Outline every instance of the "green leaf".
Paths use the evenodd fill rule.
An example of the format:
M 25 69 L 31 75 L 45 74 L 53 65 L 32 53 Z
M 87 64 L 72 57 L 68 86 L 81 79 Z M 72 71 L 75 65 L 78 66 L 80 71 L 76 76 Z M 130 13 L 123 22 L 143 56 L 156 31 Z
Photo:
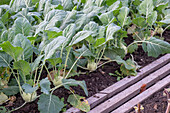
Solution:
M 8 67 L 9 66 L 11 61 L 12 61 L 12 57 L 6 53 L 4 52 L 0 52 L 0 67 Z
M 99 17 L 100 21 L 105 25 L 106 25 L 113 21 L 115 18 L 112 11 L 108 11 L 110 12 L 102 13 Z
M 8 23 L 9 18 L 8 14 L 9 16 L 9 11 L 6 11 L 5 14 L 2 15 L 1 20 L 4 24 L 4 26 L 7 21 Z
M 86 87 L 85 81 L 77 81 L 73 79 L 62 79 L 63 86 L 67 89 L 70 90 L 70 86 L 75 86 L 80 85 L 83 89 L 86 95 L 87 96 L 88 96 L 87 85 Z
M 83 44 L 83 45 L 80 49 L 76 49 L 74 53 L 74 55 L 78 57 L 79 56 L 85 51 L 87 51 L 81 56 L 88 57 L 93 56 L 94 58 L 94 56 L 88 48 Z
M 98 35 L 98 32 L 99 28 L 98 24 L 93 21 L 90 21 L 89 23 L 85 25 L 83 30 L 86 31 L 92 31 L 92 34 L 90 34 L 94 37 Z
M 89 31 L 79 31 L 72 39 L 72 40 L 69 45 L 70 46 L 71 46 L 78 43 L 87 38 L 93 33 Z
M 29 59 L 33 54 L 33 46 L 31 44 L 30 40 L 26 39 L 28 38 L 26 37 L 22 34 L 18 34 L 17 36 L 16 34 L 14 41 L 13 39 L 13 44 L 16 46 L 23 48 L 24 52 L 23 51 L 24 55 L 24 59 Z
M 121 29 L 121 27 L 116 25 L 112 23 L 108 26 L 106 33 L 106 42 L 108 42 L 110 40 L 114 39 L 113 36 L 115 32 Z
M 39 64 L 42 59 L 42 57 L 45 55 L 42 55 L 38 56 L 35 60 L 35 61 L 30 64 L 31 69 L 31 73 L 32 72 L 37 69 L 35 68 L 38 68 Z
M 128 53 L 131 53 L 136 52 L 134 51 L 138 49 L 138 45 L 136 43 L 130 46 L 128 46 Z
M 45 56 L 44 60 L 51 58 L 52 56 L 59 47 L 65 42 L 66 38 L 62 36 L 60 36 L 58 37 L 53 40 L 46 46 L 45 51 Z
M 50 82 L 48 79 L 49 78 L 44 78 L 46 79 L 42 79 L 40 82 L 41 92 L 46 93 L 44 94 L 49 94 L 50 88 L 51 83 Z
M 52 64 L 50 65 L 56 66 L 56 64 L 61 63 L 62 63 L 62 59 L 60 58 L 54 58 L 50 59 L 46 59 Z
M 14 65 L 14 69 L 20 70 L 24 75 L 28 75 L 30 73 L 31 69 L 31 68 L 28 62 L 27 62 L 23 60 L 19 60 L 19 61 L 14 62 L 13 67 Z
M 94 46 L 96 48 L 104 44 L 105 44 L 105 38 L 98 38 L 95 43 Z
M 148 24 L 151 26 L 154 24 L 157 18 L 157 12 L 155 11 L 151 13 L 151 16 L 150 14 L 147 20 Z
M 31 93 L 35 92 L 38 88 L 38 86 L 33 87 L 26 83 L 22 85 L 22 89 L 23 88 L 25 93 Z
M 111 49 L 106 49 L 104 53 L 104 55 L 112 60 L 118 59 L 117 58 L 119 55 L 120 57 L 123 58 L 125 57 L 125 53 L 124 49 L 118 48 L 113 48 Z
M 122 29 L 125 25 L 129 25 L 130 23 L 130 18 L 128 16 L 129 12 L 129 8 L 127 7 L 122 7 L 120 10 L 118 17 L 118 19 L 120 22 Z
M 168 48 L 170 48 L 170 44 L 168 42 L 158 39 L 154 38 L 156 37 L 151 37 L 150 39 L 143 42 L 142 45 L 143 48 L 145 52 L 148 52 L 148 56 L 158 57 L 160 54 L 170 53 L 170 49 Z
M 120 69 L 123 74 L 129 76 L 136 76 L 137 74 L 136 69 L 136 65 L 133 63 L 135 62 L 130 59 L 129 58 L 126 62 L 126 64 L 123 64 L 121 65 Z M 126 68 L 126 66 L 124 65 L 129 65 L 127 66 L 132 68 Z
M 142 14 L 146 15 L 146 18 L 148 18 L 149 14 L 151 14 L 153 11 L 154 6 L 153 5 L 153 0 L 146 0 L 142 1 L 142 2 L 139 7 L 139 11 L 141 15 Z
M 12 45 L 10 45 L 12 44 L 8 41 L 5 42 L 0 45 L 2 47 L 3 51 L 4 51 L 8 54 L 16 61 L 20 60 L 22 55 L 23 55 L 23 49 L 20 47 L 15 47 Z
M 8 96 L 14 95 L 18 93 L 19 91 L 19 87 L 17 86 L 9 86 L 6 88 L 4 88 L 0 91 L 6 94 Z
M 85 100 L 85 97 L 80 96 L 76 94 L 72 95 L 71 94 L 68 98 L 67 102 L 69 102 L 72 106 L 81 110 L 81 111 L 88 112 L 90 111 L 90 106 L 87 100 Z
M 41 95 L 38 102 L 38 109 L 40 112 L 41 113 L 59 113 L 64 106 L 64 104 L 57 96 L 53 95 L 51 95 L 41 94 Z
M 62 0 L 62 3 L 63 9 L 68 10 L 70 10 L 74 7 L 73 0 Z
M 147 25 L 145 19 L 141 17 L 138 17 L 134 19 L 133 18 L 132 23 L 133 23 L 139 27 L 145 27 Z
M 61 24 L 60 29 L 62 29 L 62 30 L 66 27 L 71 23 L 75 21 L 77 12 L 76 10 L 73 10 L 67 14 L 63 21 L 62 26 Z
M 170 19 L 165 19 L 160 21 L 161 23 L 170 24 Z
M 102 5 L 106 0 L 96 0 L 95 3 L 98 7 L 101 7 Z
M 30 25 L 29 21 L 25 18 L 20 17 L 16 19 L 14 23 L 13 28 L 16 34 L 19 34 L 20 33 L 26 36 L 28 36 L 30 32 L 31 28 L 31 23 Z
M 73 36 L 75 35 L 76 31 L 76 25 L 74 24 L 69 24 L 63 31 L 63 36 L 65 36 L 67 38 L 65 42 L 65 46 L 69 44 Z
M 114 3 L 110 6 L 109 5 L 108 11 L 112 11 L 116 10 L 119 6 L 120 5 L 120 1 L 117 1 Z
M 5 94 L 1 92 L 0 95 L 0 105 L 1 105 L 7 101 L 8 99 L 8 98 Z
M 57 31 L 59 32 L 54 31 L 46 30 L 44 31 L 48 34 L 48 38 L 49 40 L 55 38 L 59 36 L 62 36 L 62 31 Z
M 106 4 L 109 6 L 110 6 L 115 2 L 118 0 L 106 0 Z

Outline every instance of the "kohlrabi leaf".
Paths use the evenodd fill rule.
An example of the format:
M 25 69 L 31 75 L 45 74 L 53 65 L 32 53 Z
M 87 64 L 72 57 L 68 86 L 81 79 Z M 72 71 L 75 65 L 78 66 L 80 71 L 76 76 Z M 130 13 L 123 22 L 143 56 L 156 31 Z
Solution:
M 69 102 L 72 106 L 81 110 L 81 111 L 88 112 L 90 111 L 90 106 L 88 102 L 85 98 L 85 97 L 80 96 L 76 94 L 72 94 L 74 95 L 70 95 L 68 98 L 67 102 Z
M 42 79 L 40 82 L 41 92 L 46 93 L 44 94 L 49 94 L 50 88 L 51 83 L 50 82 L 48 79 L 49 78 L 44 78 L 46 79 Z
M 103 26 L 99 26 L 98 35 L 99 33 L 98 38 L 104 38 L 105 34 L 105 27 Z
M 132 23 L 133 23 L 139 27 L 144 27 L 148 24 L 146 24 L 146 20 L 142 17 L 138 17 L 134 19 L 133 18 Z
M 20 10 L 21 8 L 25 8 L 26 7 L 25 2 L 25 0 L 12 0 L 10 4 L 11 10 L 11 11 L 16 12 Z
M 31 44 L 30 40 L 26 39 L 28 38 L 26 37 L 22 34 L 18 34 L 17 36 L 16 34 L 14 41 L 13 39 L 13 44 L 16 46 L 23 48 L 24 52 L 23 51 L 24 55 L 24 59 L 29 59 L 33 54 L 33 46 Z
M 5 93 L 7 96 L 15 95 L 15 94 L 19 93 L 19 87 L 17 86 L 9 86 L 6 88 L 4 88 L 1 90 L 0 91 L 1 92 Z
M 60 29 L 62 29 L 62 30 L 68 26 L 66 25 L 70 25 L 69 24 L 74 22 L 76 18 L 77 11 L 75 10 L 73 10 L 67 14 L 63 21 L 62 26 L 61 24 Z
M 98 38 L 95 42 L 95 44 L 93 46 L 96 48 L 105 44 L 105 38 Z
M 78 43 L 87 38 L 93 33 L 89 31 L 79 31 L 72 39 L 72 40 L 69 45 L 70 46 L 71 46 Z
M 59 36 L 62 36 L 62 31 L 57 31 L 59 32 L 46 30 L 44 31 L 47 33 L 48 37 L 49 40 L 55 38 Z
M 170 44 L 169 43 L 162 40 L 158 39 L 154 37 L 152 37 L 148 40 L 145 40 L 142 44 L 142 46 L 145 52 L 148 52 L 148 56 L 158 57 L 160 54 L 170 53 Z
M 157 12 L 155 11 L 151 13 L 151 16 L 150 14 L 147 20 L 148 24 L 151 26 L 154 24 L 157 18 Z
M 159 21 L 166 24 L 170 24 L 170 19 L 166 19 L 161 21 Z
M 88 48 L 84 45 L 79 49 L 76 49 L 74 53 L 74 55 L 78 57 L 85 51 L 87 51 L 81 56 L 88 57 L 92 57 L 90 56 L 94 57 L 94 56 Z
M 56 66 L 56 64 L 61 63 L 62 63 L 62 59 L 60 58 L 54 58 L 50 59 L 46 59 L 50 62 L 51 65 Z
M 44 60 L 51 58 L 52 56 L 59 47 L 65 42 L 66 38 L 62 36 L 60 36 L 58 37 L 53 40 L 46 46 L 45 51 L 45 56 Z
M 105 25 L 106 25 L 113 21 L 115 18 L 112 11 L 110 11 L 105 13 L 104 13 L 99 16 L 100 21 Z
M 63 9 L 68 10 L 70 10 L 74 7 L 73 0 L 61 0 L 62 2 Z
M 104 55 L 112 60 L 115 60 L 119 55 L 122 59 L 123 58 L 125 57 L 125 53 L 124 49 L 118 48 L 113 48 L 111 49 L 106 49 L 104 53 Z
M 31 93 L 35 92 L 38 88 L 38 86 L 33 87 L 26 83 L 22 85 L 22 89 L 23 88 L 25 93 Z
M 122 28 L 126 25 L 129 25 L 131 20 L 130 19 L 128 16 L 129 12 L 129 8 L 127 7 L 122 7 L 120 10 L 118 17 L 118 19 L 120 22 L 120 24 Z
M 41 22 L 39 25 L 38 24 L 36 28 L 35 35 L 36 35 L 40 32 L 44 31 L 48 23 L 47 21 L 45 21 Z
M 102 5 L 105 1 L 106 0 L 96 0 L 95 3 L 98 7 L 101 7 Z
M 125 64 L 122 64 L 120 68 L 120 69 L 122 73 L 123 74 L 127 76 L 136 76 L 137 74 L 136 70 L 136 66 L 132 60 L 130 59 L 129 58 L 126 62 L 126 65 L 127 63 L 130 68 L 130 66 L 133 68 L 130 69 L 126 68 Z
M 6 11 L 5 14 L 2 15 L 1 20 L 4 24 L 5 26 L 5 24 L 9 19 L 9 11 Z
M 118 0 L 106 0 L 106 4 L 109 6 L 110 6 L 115 2 Z
M 115 32 L 121 29 L 121 27 L 116 25 L 112 23 L 107 27 L 106 36 L 106 42 L 110 40 L 113 40 L 114 39 L 113 36 Z
M 149 16 L 153 11 L 154 6 L 153 5 L 153 0 L 145 0 L 143 1 L 142 2 L 139 6 L 139 10 L 140 14 L 144 14 L 146 17 L 147 19 Z
M 71 42 L 73 36 L 75 35 L 76 31 L 76 25 L 74 24 L 69 24 L 63 31 L 63 36 L 65 36 L 67 38 L 64 45 L 66 46 L 67 45 Z
M 19 61 L 14 62 L 13 67 L 14 65 L 14 69 L 20 70 L 24 75 L 28 75 L 30 73 L 31 69 L 31 68 L 28 62 L 27 62 L 23 60 L 19 60 Z
M 131 53 L 136 52 L 134 51 L 138 49 L 138 45 L 136 43 L 130 46 L 128 46 L 128 47 L 127 50 L 128 48 L 128 53 Z
M 70 90 L 70 86 L 76 86 L 80 85 L 83 89 L 86 95 L 87 96 L 88 96 L 87 85 L 86 87 L 85 81 L 77 81 L 73 79 L 62 79 L 63 86 L 67 89 Z
M 59 113 L 64 106 L 64 104 L 57 96 L 53 95 L 51 95 L 41 94 L 41 95 L 38 102 L 38 109 L 40 112 L 41 113 Z
M 77 31 L 83 28 L 84 26 L 85 25 L 90 22 L 90 18 L 85 14 L 83 14 L 75 21 L 76 27 L 76 31 Z
M 10 65 L 11 60 L 12 62 L 12 57 L 6 53 L 4 52 L 0 52 L 0 67 L 9 67 Z
M 24 36 L 28 36 L 30 32 L 31 28 L 31 23 L 30 25 L 29 21 L 25 18 L 20 17 L 16 19 L 14 23 L 13 28 L 16 34 L 19 34 L 20 33 L 24 35 Z
M 34 60 L 35 61 L 30 64 L 31 69 L 31 73 L 32 72 L 38 68 L 39 64 L 42 59 L 42 57 L 45 55 L 41 55 L 39 56 Z
M 90 34 L 94 37 L 98 35 L 98 31 L 99 27 L 98 24 L 93 21 L 90 21 L 89 23 L 85 25 L 83 30 L 86 31 L 87 31 L 91 32 L 92 30 L 92 34 Z
M 0 94 L 0 105 L 2 105 L 4 103 L 8 100 L 8 96 L 6 95 L 2 92 Z
M 3 51 L 4 51 L 8 54 L 16 61 L 20 60 L 22 55 L 23 55 L 23 49 L 20 47 L 15 47 L 12 45 L 11 44 L 9 41 L 7 41 L 5 42 L 1 44 L 0 43 L 0 47 L 2 47 Z
M 116 10 L 119 6 L 120 5 L 120 1 L 117 1 L 114 3 L 110 6 L 109 5 L 108 11 L 112 11 Z

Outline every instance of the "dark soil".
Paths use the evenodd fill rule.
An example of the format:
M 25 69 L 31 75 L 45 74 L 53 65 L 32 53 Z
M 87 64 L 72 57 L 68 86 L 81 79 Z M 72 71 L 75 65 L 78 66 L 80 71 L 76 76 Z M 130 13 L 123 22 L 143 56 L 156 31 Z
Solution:
M 109 73 L 114 73 L 117 69 L 118 71 L 120 66 L 116 63 L 114 62 L 112 62 L 107 64 L 99 69 L 106 73 L 102 75 L 101 71 L 97 70 L 94 72 L 84 75 L 76 76 L 71 78 L 78 80 L 84 80 L 86 83 L 88 90 L 89 95 L 87 96 L 89 97 L 115 83 L 116 81 L 117 83 L 117 77 L 111 76 L 110 77 Z M 143 67 L 144 66 L 148 64 L 157 59 L 158 58 L 149 57 L 148 58 L 147 53 L 144 52 L 140 46 L 137 51 L 133 53 L 134 59 L 139 65 Z M 39 113 L 37 103 L 38 99 L 37 98 L 34 102 L 28 103 L 24 106 L 18 110 L 12 113 Z M 55 91 L 54 90 L 54 94 L 61 98 L 64 98 L 65 100 L 65 104 L 69 94 L 71 94 L 70 91 L 67 90 L 63 88 L 60 88 Z M 24 102 L 21 96 L 19 94 L 15 96 L 18 98 L 16 100 L 11 107 L 6 107 L 10 109 L 15 108 L 21 106 Z M 86 96 L 85 95 L 83 91 L 80 87 L 72 87 L 76 94 L 78 94 L 82 96 Z M 164 36 L 166 41 L 170 42 L 170 37 L 167 36 L 170 36 L 170 32 L 169 31 L 165 31 Z M 132 57 L 129 54 L 124 58 L 127 59 Z M 48 74 L 44 71 L 43 70 L 43 75 L 47 75 Z M 157 102 L 158 106 L 162 104 L 163 103 L 158 104 L 160 102 L 162 102 L 163 101 L 159 101 L 159 102 Z M 65 107 L 68 108 L 71 106 L 69 105 Z M 155 113 L 153 112 L 145 112 L 148 113 Z M 4 105 L 5 106 L 8 104 Z
M 144 110 L 140 113 L 165 113 L 167 106 L 167 97 L 165 96 L 163 96 L 163 90 L 165 89 L 163 89 L 153 95 L 149 98 L 140 104 L 144 107 Z M 169 85 L 164 88 L 170 88 L 170 85 Z M 130 113 L 135 113 L 135 111 L 131 111 Z

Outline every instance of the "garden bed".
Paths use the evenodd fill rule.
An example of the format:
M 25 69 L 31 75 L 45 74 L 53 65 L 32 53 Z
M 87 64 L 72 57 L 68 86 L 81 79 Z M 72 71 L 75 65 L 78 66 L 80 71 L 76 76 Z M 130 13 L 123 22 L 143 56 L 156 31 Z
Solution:
M 126 79 L 132 78 L 134 77 L 128 77 L 118 83 L 121 83 L 118 85 L 117 84 L 113 85 L 113 88 L 111 87 L 109 88 L 113 89 L 120 89 L 116 91 L 118 92 L 110 92 L 112 93 L 106 96 L 106 94 L 105 92 L 101 93 L 98 92 L 106 91 L 103 89 L 107 88 L 113 84 L 117 82 L 117 77 L 110 76 L 109 73 L 114 73 L 115 70 L 119 70 L 119 66 L 117 63 L 111 62 L 113 63 L 106 64 L 103 68 L 99 68 L 105 73 L 104 75 L 99 71 L 97 70 L 96 72 L 90 73 L 86 75 L 82 75 L 74 77 L 73 78 L 77 80 L 85 80 L 88 90 L 90 99 L 87 99 L 92 108 L 94 107 L 108 98 L 120 92 L 122 86 L 124 86 L 123 89 L 128 86 L 124 84 L 130 82 Z M 143 67 L 146 66 L 146 67 L 143 71 L 143 69 L 138 70 L 138 72 L 142 71 L 143 72 L 144 71 L 145 75 L 143 73 L 140 75 L 144 75 L 144 76 L 153 71 L 159 68 L 164 65 L 169 61 L 167 56 L 166 54 L 162 60 L 162 61 L 157 62 L 156 64 L 151 62 L 152 62 L 156 60 L 158 58 L 148 57 L 147 55 L 140 47 L 133 55 L 137 57 L 134 57 L 138 64 L 139 64 Z M 18 110 L 12 113 L 16 113 L 20 112 L 22 113 L 27 112 L 31 112 L 35 113 L 39 112 L 38 109 L 38 104 L 37 106 L 38 99 L 33 102 L 29 103 L 28 103 L 24 106 Z M 66 100 L 71 92 L 63 88 L 60 88 L 55 91 L 53 93 L 61 98 L 63 98 L 64 96 L 65 100 Z M 15 108 L 21 106 L 24 102 L 24 101 L 20 95 L 17 95 L 17 99 L 15 103 L 11 106 L 7 107 L 8 108 Z M 82 89 L 80 87 L 77 87 L 73 88 L 77 94 L 85 96 Z M 169 40 L 169 38 L 167 34 L 169 34 L 169 31 L 165 31 L 165 36 L 164 34 L 165 40 Z M 74 112 L 80 112 L 80 110 L 73 108 L 69 109 Z M 43 73 L 44 77 L 46 77 L 47 73 L 45 70 Z M 69 104 L 65 107 L 67 108 L 70 108 L 71 106 Z M 149 65 L 147 64 L 152 63 L 148 66 L 148 67 L 145 65 Z M 120 86 L 121 87 L 114 87 L 116 86 Z M 152 68 L 147 68 L 149 67 L 151 67 Z M 133 83 L 134 82 L 130 83 L 133 84 Z M 68 111 L 67 111 L 68 113 L 70 112 Z
M 80 112 L 80 110 L 87 112 L 112 112 L 128 102 L 130 98 L 137 97 L 140 86 L 144 82 L 149 87 L 156 85 L 159 80 L 163 80 L 169 73 L 169 55 L 170 51 L 169 36 L 170 30 L 168 30 L 170 21 L 169 20 L 169 9 L 170 5 L 167 0 L 163 1 L 155 0 L 135 0 L 125 2 L 121 0 L 44 0 L 12 0 L 8 5 L 0 5 L 0 82 L 0 112 L 25 113 L 25 112 L 38 113 L 53 113 L 68 112 L 73 109 L 71 112 Z M 163 84 L 159 87 L 164 87 L 167 83 Z M 77 108 L 76 110 L 72 106 Z

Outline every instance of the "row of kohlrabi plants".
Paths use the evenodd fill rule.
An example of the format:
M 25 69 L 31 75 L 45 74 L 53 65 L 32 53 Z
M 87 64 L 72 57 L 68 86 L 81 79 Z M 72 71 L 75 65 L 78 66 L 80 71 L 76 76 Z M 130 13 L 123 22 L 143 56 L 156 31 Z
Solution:
M 72 92 L 67 101 L 73 106 L 86 112 L 90 110 L 90 106 L 84 97 L 75 94 L 71 86 L 75 86 L 80 85 L 83 89 L 86 95 L 88 96 L 88 92 L 84 81 L 77 81 L 70 78 L 71 76 L 78 75 L 77 69 L 78 67 L 86 70 L 92 72 L 106 63 L 114 61 L 121 65 L 120 69 L 122 74 L 127 75 L 136 75 L 137 64 L 133 59 L 123 60 L 126 54 L 133 53 L 140 45 L 149 56 L 157 57 L 161 54 L 170 53 L 170 44 L 162 40 L 162 38 L 155 35 L 159 33 L 162 37 L 163 32 L 169 27 L 170 19 L 170 5 L 168 0 L 88 0 L 11 0 L 10 5 L 0 5 L 0 49 L 0 65 L 1 69 L 0 88 L 0 104 L 2 104 L 8 100 L 10 100 L 9 96 L 17 94 L 19 92 L 25 102 L 21 107 L 27 103 L 39 98 L 38 105 L 38 110 L 42 113 L 56 113 L 61 111 L 64 106 L 63 100 L 60 99 L 52 93 L 58 88 L 63 86 Z M 124 41 L 128 34 L 132 36 L 134 41 L 131 44 L 127 45 Z M 48 74 L 47 78 L 41 79 L 43 70 L 46 70 Z M 41 89 L 42 95 L 37 95 L 37 89 Z M 105 61 L 102 65 L 100 60 Z M 11 110 L 13 111 L 18 109 L 18 108 Z M 54 87 L 52 87 L 51 82 Z

